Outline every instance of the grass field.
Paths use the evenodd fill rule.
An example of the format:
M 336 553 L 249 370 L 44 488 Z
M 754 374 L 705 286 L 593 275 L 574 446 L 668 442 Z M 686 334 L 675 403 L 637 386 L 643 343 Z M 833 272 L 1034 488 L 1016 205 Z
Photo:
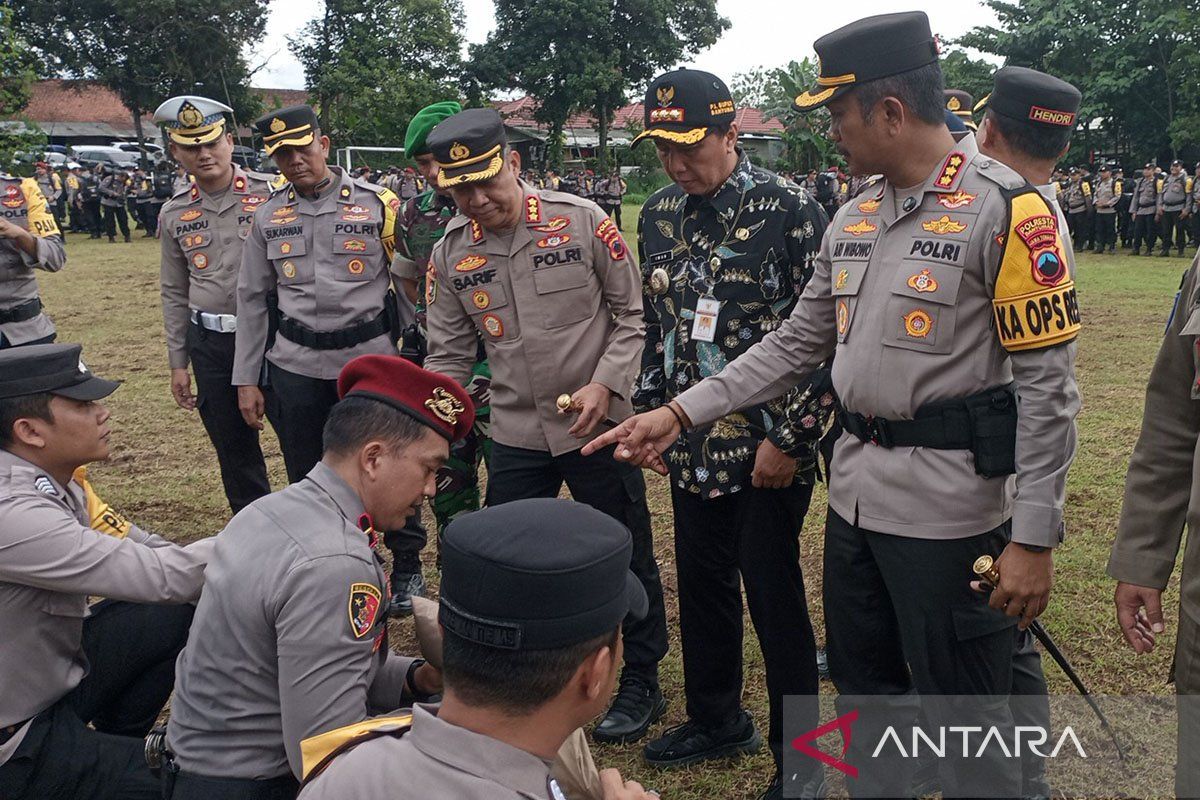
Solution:
M 1084 255 L 1079 259 L 1078 284 L 1085 329 L 1080 337 L 1078 372 L 1084 403 L 1079 422 L 1080 446 L 1068 487 L 1067 540 L 1056 556 L 1057 584 L 1045 621 L 1094 692 L 1118 694 L 1166 694 L 1178 597 L 1177 580 L 1167 596 L 1168 632 L 1152 655 L 1137 659 L 1122 643 L 1110 607 L 1113 585 L 1103 572 L 1119 513 L 1124 472 L 1139 426 L 1146 380 L 1185 260 Z M 97 491 L 141 525 L 183 542 L 220 531 L 228 515 L 213 454 L 196 415 L 179 410 L 171 399 L 158 293 L 158 242 L 135 235 L 133 243 L 111 244 L 68 234 L 68 267 L 60 274 L 40 276 L 44 301 L 58 326 L 60 342 L 83 342 L 85 360 L 98 374 L 126 381 L 112 399 L 114 458 L 90 470 Z M 770 758 L 763 754 L 734 763 L 710 764 L 662 774 L 642 764 L 638 746 L 595 749 L 600 766 L 612 766 L 675 799 L 755 797 L 770 777 Z M 663 480 L 649 476 L 650 503 L 672 630 L 677 618 L 668 490 Z M 804 530 L 803 560 L 815 625 L 821 638 L 820 569 L 823 490 L 819 488 Z M 766 718 L 764 680 L 756 642 L 751 634 L 746 641 L 745 703 L 761 723 Z M 663 668 L 663 687 L 672 704 L 656 732 L 685 718 L 677 634 Z M 273 438 L 266 442 L 272 479 L 277 488 L 284 484 L 283 465 Z M 1052 693 L 1072 691 L 1056 667 L 1046 666 Z M 631 242 L 637 207 L 625 206 L 624 221 Z M 409 641 L 409 621 L 397 622 L 397 647 Z M 432 565 L 432 547 L 425 561 Z

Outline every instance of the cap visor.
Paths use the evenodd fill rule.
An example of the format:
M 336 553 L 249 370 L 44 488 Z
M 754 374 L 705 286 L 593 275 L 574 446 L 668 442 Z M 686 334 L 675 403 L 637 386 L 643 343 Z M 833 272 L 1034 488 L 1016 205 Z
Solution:
M 644 619 L 648 612 L 648 597 L 642 583 L 630 570 L 626 577 L 626 592 L 629 605 L 628 614 L 637 620 Z
M 168 135 L 172 142 L 186 146 L 205 144 L 219 139 L 225 132 L 224 123 L 197 130 L 180 131 L 168 129 Z
M 823 87 L 817 86 L 802 93 L 793 100 L 793 107 L 800 112 L 807 112 L 822 107 L 835 98 L 840 96 L 853 87 L 853 83 L 830 87 Z
M 499 173 L 503 165 L 503 156 L 499 152 L 488 161 L 472 164 L 467 167 L 454 168 L 442 166 L 439 173 L 438 180 L 439 187 L 444 189 L 467 183 L 486 181 Z
M 263 146 L 267 155 L 271 155 L 279 148 L 285 146 L 306 146 L 312 143 L 314 139 L 314 134 L 311 130 L 302 136 L 291 138 L 287 138 L 267 143 L 264 139 Z
M 71 386 L 57 388 L 49 391 L 50 394 L 58 395 L 80 401 L 95 401 L 108 397 L 120 386 L 120 382 L 103 379 L 92 375 L 82 382 Z
M 631 143 L 631 147 L 635 147 L 646 138 L 655 138 L 683 145 L 695 144 L 702 140 L 708 133 L 708 127 L 702 127 L 679 130 L 658 127 L 648 129 L 637 135 Z

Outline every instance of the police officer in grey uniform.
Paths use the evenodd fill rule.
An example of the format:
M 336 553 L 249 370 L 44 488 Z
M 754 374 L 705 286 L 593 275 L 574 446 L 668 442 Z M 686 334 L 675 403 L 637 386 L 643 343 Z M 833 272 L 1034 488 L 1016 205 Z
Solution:
M 80 345 L 42 344 L 0 352 L 0 553 L 0 767 L 0 796 L 8 800 L 42 800 L 46 798 L 157 798 L 158 786 L 142 756 L 144 737 L 171 693 L 175 659 L 186 638 L 194 600 L 199 596 L 212 539 L 182 548 L 134 526 L 94 497 L 79 469 L 109 456 L 109 411 L 99 402 L 119 385 L 93 375 L 80 360 Z M 91 595 L 108 599 L 88 605 Z
M 237 278 L 242 259 L 242 247 L 257 208 L 271 196 L 270 175 L 245 171 L 232 161 L 233 136 L 226 131 L 225 115 L 231 108 L 198 95 L 169 98 L 156 109 L 154 120 L 165 126 L 172 156 L 197 178 L 177 192 L 162 209 L 160 283 L 173 398 L 182 410 L 197 410 L 216 452 L 226 497 L 234 514 L 271 490 L 257 430 L 245 423 L 238 406 L 237 391 L 232 382 L 235 344 Z M 196 376 L 196 393 L 192 392 L 189 362 Z M 274 418 L 273 397 L 265 409 Z
M 1190 206 L 1189 200 L 1192 190 L 1192 178 L 1186 174 L 1182 161 L 1177 159 L 1172 162 L 1169 173 L 1161 182 L 1158 193 L 1156 212 L 1156 220 L 1160 221 L 1162 241 L 1160 257 L 1168 257 L 1173 241 L 1177 251 L 1177 255 L 1182 257 L 1186 241 L 1185 228 Z
M 1106 163 L 1100 169 L 1100 178 L 1094 183 L 1095 232 L 1096 232 L 1094 252 L 1099 253 L 1107 252 L 1111 254 L 1115 252 L 1116 227 L 1116 208 L 1121 198 L 1122 191 L 1121 182 L 1113 178 L 1113 165 Z
M 54 325 L 43 310 L 34 269 L 56 272 L 65 266 L 66 258 L 62 234 L 37 183 L 31 178 L 16 177 L 0 173 L 0 349 L 20 345 L 52 342 L 56 335 Z
M 468 395 L 449 378 L 422 370 L 397 356 L 369 355 L 352 360 L 340 374 L 337 390 L 340 397 L 324 427 L 325 455 L 302 480 L 255 502 L 238 514 L 219 536 L 189 641 L 178 663 L 178 677 L 167 738 L 166 796 L 175 800 L 279 800 L 296 795 L 301 768 L 300 740 L 412 702 L 440 690 L 440 673 L 422 661 L 390 656 L 387 640 L 388 583 L 376 549 L 376 527 L 398 527 L 435 489 L 435 474 L 448 455 L 449 443 L 469 432 L 474 417 Z
M 1074 419 L 1080 404 L 1072 369 L 1079 318 L 1070 260 L 1055 211 L 1038 191 L 1010 169 L 978 153 L 973 137 L 952 138 L 944 123 L 936 48 L 925 13 L 911 12 L 862 19 L 816 41 L 823 69 L 815 87 L 795 99 L 800 110 L 830 105 L 833 137 L 855 173 L 883 173 L 877 191 L 839 209 L 822 244 L 814 275 L 788 321 L 746 353 L 664 407 L 626 421 L 586 446 L 585 453 L 617 443 L 617 456 L 662 468 L 658 454 L 684 429 L 782 394 L 834 352 L 833 383 L 843 405 L 843 433 L 833 457 L 824 559 L 824 602 L 830 672 L 840 695 L 890 695 L 896 714 L 913 705 L 912 690 L 922 695 L 1004 695 L 1010 693 L 1015 623 L 1026 626 L 1045 609 L 1052 582 L 1053 548 L 1062 542 L 1065 478 L 1076 444 Z M 1004 758 L 943 762 L 943 788 L 948 796 L 993 793 L 1016 796 L 1021 780 Z M 875 758 L 857 749 L 877 739 L 857 729 L 848 759 L 871 767 L 858 782 L 864 794 L 907 796 L 912 761 Z M 981 554 L 999 555 L 1000 586 L 985 599 L 968 584 L 972 563 Z M 1012 730 L 1008 706 L 973 709 L 982 724 Z M 1039 109 L 1035 119 L 1049 125 L 1073 126 L 1076 108 Z M 948 724 L 944 705 L 924 705 L 930 725 Z M 886 137 L 875 128 L 897 125 Z
M 519 158 L 507 147 L 502 120 L 493 109 L 469 109 L 443 120 L 427 135 L 427 145 L 441 166 L 439 185 L 450 192 L 459 210 L 432 251 L 426 282 L 428 345 L 427 368 L 447 374 L 464 385 L 472 378 L 478 336 L 482 336 L 492 373 L 491 407 L 493 445 L 487 493 L 488 506 L 530 497 L 555 497 L 565 481 L 573 497 L 615 517 L 632 530 L 634 544 L 633 571 L 642 579 L 651 603 L 647 617 L 628 625 L 625 674 L 611 713 L 626 742 L 641 737 L 666 706 L 658 685 L 657 665 L 667 650 L 666 620 L 641 471 L 606 457 L 584 459 L 578 450 L 596 426 L 627 416 L 643 340 L 641 281 L 616 224 L 595 203 L 564 193 L 536 189 L 518 180 Z
M 128 176 L 120 169 L 106 165 L 99 189 L 100 199 L 106 233 L 110 243 L 115 243 L 116 230 L 119 227 L 126 243 L 130 242 L 129 224 L 126 203 L 129 185 Z
M 436 798 L 460 800 L 557 800 L 565 796 L 550 775 L 550 762 L 568 735 L 602 711 L 621 663 L 622 619 L 644 617 L 649 606 L 641 581 L 629 571 L 632 547 L 629 531 L 611 517 L 585 505 L 560 499 L 525 499 L 459 517 L 445 530 L 439 620 L 444 630 L 445 697 L 440 706 L 419 705 L 406 713 L 341 732 L 310 767 L 304 800 L 386 797 L 398 800 Z M 604 800 L 650 800 L 657 797 L 634 782 L 624 783 L 614 769 L 601 773 Z
M 1157 165 L 1151 161 L 1144 166 L 1142 175 L 1135 183 L 1130 206 L 1130 213 L 1133 219 L 1133 256 L 1140 256 L 1143 239 L 1146 244 L 1146 255 L 1152 255 L 1157 235 L 1157 225 L 1156 218 L 1159 186 L 1160 182 L 1156 176 Z

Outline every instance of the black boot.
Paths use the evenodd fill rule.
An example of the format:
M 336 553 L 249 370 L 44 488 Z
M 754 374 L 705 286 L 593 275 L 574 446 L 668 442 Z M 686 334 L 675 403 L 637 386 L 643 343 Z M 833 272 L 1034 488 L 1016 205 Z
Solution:
M 390 599 L 390 613 L 394 616 L 407 616 L 413 614 L 412 597 L 426 597 L 426 584 L 422 573 L 419 568 L 417 571 L 409 573 L 399 572 L 393 572 L 391 578 L 392 595 Z
M 667 730 L 663 736 L 649 743 L 643 750 L 644 759 L 651 765 L 659 767 L 677 767 L 711 759 L 754 753 L 761 748 L 762 740 L 748 712 L 742 709 L 731 723 L 717 727 L 710 727 L 691 720 Z
M 657 721 L 665 713 L 666 703 L 657 682 L 627 670 L 622 673 L 617 694 L 607 713 L 592 733 L 594 741 L 607 744 L 623 744 L 635 741 L 644 736 L 650 725 Z

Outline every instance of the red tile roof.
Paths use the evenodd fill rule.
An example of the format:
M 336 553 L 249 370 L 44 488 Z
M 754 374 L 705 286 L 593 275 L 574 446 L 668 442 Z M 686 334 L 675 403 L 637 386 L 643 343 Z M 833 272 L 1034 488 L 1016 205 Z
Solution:
M 534 115 L 537 105 L 533 98 L 526 96 L 510 101 L 496 101 L 492 103 L 508 124 L 518 127 L 545 129 L 545 125 L 535 120 Z M 740 108 L 737 113 L 736 120 L 742 133 L 781 135 L 785 126 L 778 119 L 764 119 L 762 112 L 753 108 Z M 644 117 L 643 103 L 635 103 L 620 108 L 615 113 L 611 130 L 624 130 L 632 119 L 639 128 Z M 569 117 L 566 124 L 568 128 L 596 129 L 596 119 L 590 114 L 577 114 Z

